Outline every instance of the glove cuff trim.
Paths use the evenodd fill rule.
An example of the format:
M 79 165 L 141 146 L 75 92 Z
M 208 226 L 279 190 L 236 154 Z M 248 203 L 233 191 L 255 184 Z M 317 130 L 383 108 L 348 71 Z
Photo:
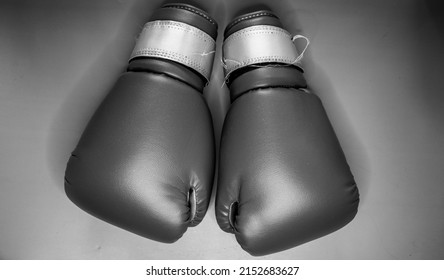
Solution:
M 139 57 L 150 57 L 161 58 L 177 62 L 193 69 L 203 76 L 209 82 L 215 50 L 215 41 L 210 35 L 195 27 L 182 22 L 167 20 L 157 20 L 146 23 L 138 39 L 135 47 L 130 57 L 130 60 Z
M 229 75 L 236 70 L 249 66 L 266 63 L 272 63 L 288 65 L 294 65 L 299 66 L 300 56 L 293 42 L 292 37 L 289 32 L 282 28 L 276 26 L 266 25 L 256 25 L 239 30 L 227 37 L 223 45 L 223 64 L 225 71 L 225 78 L 228 79 Z

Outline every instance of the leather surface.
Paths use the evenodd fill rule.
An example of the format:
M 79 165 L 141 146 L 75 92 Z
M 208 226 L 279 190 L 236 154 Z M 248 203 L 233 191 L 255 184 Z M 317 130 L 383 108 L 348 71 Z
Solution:
M 81 210 L 66 197 L 63 188 L 63 179 L 67 161 L 87 123 L 98 106 L 125 68 L 137 34 L 151 15 L 164 1 L 85 1 L 42 1 L 0 1 L 1 66 L 0 87 L 0 178 L 0 259 L 10 259 L 165 260 L 190 260 L 238 260 L 245 263 L 290 260 L 300 266 L 302 260 L 444 260 L 444 220 L 443 156 L 444 152 L 444 86 L 441 69 L 444 62 L 444 29 L 443 2 L 435 0 L 345 1 L 198 0 L 194 1 L 216 18 L 222 29 L 241 9 L 262 2 L 275 11 L 292 34 L 304 34 L 312 42 L 302 61 L 310 89 L 320 97 L 353 173 L 360 192 L 359 212 L 351 223 L 335 233 L 286 251 L 261 257 L 252 257 L 237 244 L 234 235 L 223 232 L 216 223 L 213 200 L 203 221 L 196 227 L 190 228 L 178 242 L 166 244 L 138 236 L 99 220 Z M 217 142 L 229 100 L 228 88 L 224 84 L 218 47 L 211 81 L 204 94 L 212 113 Z
M 291 87 L 296 88 L 306 88 L 307 85 L 301 69 L 294 66 L 275 66 L 271 67 L 246 67 L 245 72 L 234 78 L 232 83 L 228 82 L 230 90 L 231 101 L 233 102 L 236 98 L 253 89 L 271 87 L 269 86 L 289 88 Z M 245 71 L 243 69 L 239 72 Z
M 221 137 L 218 187 L 216 201 L 216 215 L 219 225 L 224 231 L 234 233 L 241 247 L 252 255 L 257 256 L 274 253 L 288 249 L 328 234 L 342 227 L 351 221 L 356 214 L 359 202 L 359 195 L 355 181 L 335 133 L 319 98 L 308 90 L 304 89 L 307 85 L 300 69 L 291 65 L 277 65 L 272 58 L 268 63 L 255 64 L 256 69 L 250 67 L 233 72 L 234 79 L 230 85 L 232 104 L 225 119 Z M 245 16 L 245 28 L 231 34 L 229 38 L 257 24 L 257 18 Z M 270 47 L 264 51 L 272 54 L 277 48 Z M 224 50 L 231 47 L 225 41 Z M 262 12 L 256 12 L 260 17 Z
M 114 87 L 98 109 L 89 123 L 69 161 L 66 172 L 65 190 L 70 199 L 84 210 L 106 221 L 150 239 L 165 242 L 173 242 L 180 238 L 189 226 L 197 225 L 205 214 L 210 197 L 213 178 L 214 158 L 214 143 L 210 113 L 200 92 L 181 82 L 161 74 L 129 72 L 121 76 Z M 190 189 L 194 189 L 196 197 L 196 216 L 191 220 L 193 203 L 189 198 Z
M 223 230 L 234 233 L 241 246 L 252 255 L 263 255 L 287 249 L 327 234 L 347 224 L 356 214 L 359 198 L 355 182 L 335 134 L 319 99 L 316 95 L 294 89 L 276 88 L 269 88 L 254 91 L 244 94 L 233 103 L 225 120 L 221 142 L 219 174 L 216 207 L 218 223 Z M 230 213 L 230 207 L 237 202 L 237 213 Z M 234 216 L 234 229 L 230 224 L 230 215 Z
M 65 191 L 69 198 L 82 209 L 99 218 L 117 226 L 153 240 L 170 243 L 179 239 L 190 226 L 195 226 L 201 222 L 208 208 L 213 183 L 215 148 L 212 121 L 209 109 L 202 95 L 203 77 L 188 67 L 182 66 L 165 58 L 140 58 L 132 60 L 126 73 L 122 74 L 92 117 L 68 162 L 65 175 Z M 171 18 L 196 23 L 195 18 L 204 16 L 189 12 L 190 6 L 180 5 L 161 9 L 163 18 L 167 13 L 163 10 L 168 9 Z M 145 32 L 143 39 L 150 41 L 160 41 L 167 42 L 171 39 L 171 33 Z M 182 36 L 179 30 L 173 35 Z M 157 49 L 162 54 L 163 49 Z
M 130 61 L 127 70 L 137 72 L 150 72 L 160 74 L 164 74 L 181 81 L 201 92 L 203 91 L 206 81 L 203 76 L 189 68 L 179 63 L 177 63 L 164 59 L 159 59 L 153 58 L 149 59 L 143 58 L 137 58 Z

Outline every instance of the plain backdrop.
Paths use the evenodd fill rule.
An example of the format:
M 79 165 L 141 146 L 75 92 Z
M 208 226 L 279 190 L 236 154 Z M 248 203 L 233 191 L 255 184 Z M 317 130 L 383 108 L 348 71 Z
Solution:
M 219 35 L 236 11 L 258 3 L 266 4 L 277 13 L 291 34 L 302 34 L 312 40 L 303 60 L 309 86 L 322 100 L 357 181 L 361 196 L 359 211 L 355 219 L 347 226 L 327 236 L 286 251 L 256 259 L 444 259 L 444 78 L 442 69 L 444 64 L 444 17 L 442 1 L 387 0 L 316 0 L 279 0 L 271 1 L 201 0 L 199 4 L 219 22 Z M 91 115 L 125 67 L 139 32 L 152 13 L 164 1 L 122 0 L 118 1 L 100 0 L 69 0 L 14 1 L 0 1 L 0 259 L 255 259 L 241 249 L 233 236 L 220 230 L 215 220 L 214 196 L 204 221 L 197 227 L 189 229 L 179 241 L 173 244 L 164 244 L 145 239 L 92 217 L 70 202 L 64 193 L 63 180 L 66 163 Z M 228 90 L 223 85 L 223 74 L 220 61 L 222 36 L 219 38 L 211 82 L 204 94 L 212 113 L 217 142 L 229 101 Z

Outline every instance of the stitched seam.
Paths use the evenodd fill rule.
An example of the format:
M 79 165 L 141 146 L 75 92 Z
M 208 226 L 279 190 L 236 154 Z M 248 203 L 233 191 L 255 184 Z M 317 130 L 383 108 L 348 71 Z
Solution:
M 216 22 L 214 20 L 204 13 L 198 10 L 194 9 L 193 9 L 190 7 L 178 5 L 171 5 L 166 7 L 167 8 L 174 8 L 183 9 L 194 13 L 204 18 L 211 23 L 211 24 L 216 25 Z
M 291 63 L 294 59 L 295 58 L 280 56 L 263 56 L 261 57 L 256 57 L 248 58 L 247 60 L 243 60 L 241 64 L 239 64 L 240 66 L 244 65 L 248 65 L 252 63 L 265 62 L 280 62 L 284 63 L 288 62 Z
M 131 56 L 133 58 L 140 56 L 151 56 L 170 59 L 184 64 L 194 69 L 204 76 L 208 80 L 212 69 L 206 69 L 206 62 L 209 61 L 201 56 L 189 57 L 189 55 L 157 48 L 139 48 L 141 49 L 134 50 Z M 197 39 L 191 39 L 201 41 L 203 50 L 214 49 L 215 42 L 209 35 L 204 32 L 179 22 L 169 21 L 154 21 L 146 24 L 142 33 L 149 33 L 151 29 L 177 30 L 188 34 Z
M 185 55 L 169 51 L 166 51 L 162 49 L 148 48 L 144 48 L 146 49 L 141 49 L 135 52 L 134 51 L 133 57 L 142 56 L 150 56 L 170 59 L 184 64 L 196 70 L 200 73 L 204 75 L 206 77 L 208 76 L 209 68 L 208 70 L 203 67 L 198 61 L 194 61 Z
M 289 88 L 295 89 L 299 91 L 298 94 L 305 94 L 310 95 L 311 93 L 311 92 L 304 90 L 308 87 L 302 87 L 294 85 L 273 85 L 271 86 L 264 86 L 256 87 L 252 88 L 240 93 L 238 96 L 238 98 L 250 92 L 255 91 L 261 89 L 280 88 L 284 88 L 291 89 Z
M 189 83 L 188 83 L 185 81 L 170 75 L 166 73 L 156 72 L 151 70 L 137 71 L 130 70 L 127 72 L 141 73 L 141 72 L 145 73 L 149 73 L 155 75 L 163 76 L 167 76 L 169 78 L 182 83 L 191 87 L 195 89 L 200 92 L 203 89 L 199 88 L 198 88 Z
M 290 39 L 290 37 L 291 37 L 289 32 L 281 28 L 268 26 L 255 26 L 257 27 L 246 28 L 248 29 L 243 29 L 230 35 L 225 41 L 225 44 L 229 43 L 229 42 L 244 38 L 248 38 L 250 36 L 260 34 L 264 34 L 281 36 L 282 35 Z
M 267 56 L 263 57 L 260 57 L 250 58 L 241 62 L 241 63 L 237 65 L 231 66 L 230 73 L 238 69 L 246 66 L 253 65 L 258 63 L 271 62 L 276 62 L 283 63 L 288 65 L 292 65 L 292 63 L 294 60 L 294 58 L 287 57 L 273 56 Z M 227 64 L 230 62 L 226 63 Z
M 154 22 L 150 22 L 145 25 L 144 29 L 148 29 L 154 27 L 169 29 L 174 29 L 186 32 L 197 37 L 203 39 L 206 43 L 207 41 L 214 42 L 214 40 L 209 35 L 204 32 L 199 30 L 199 29 L 190 28 L 190 26 L 178 22 L 170 21 L 152 21 Z
M 242 16 L 242 17 L 235 20 L 227 27 L 227 30 L 232 28 L 236 25 L 242 21 L 243 21 L 254 18 L 262 16 L 269 16 L 278 18 L 275 15 L 267 12 L 259 12 L 261 13 L 257 13 L 246 16 Z

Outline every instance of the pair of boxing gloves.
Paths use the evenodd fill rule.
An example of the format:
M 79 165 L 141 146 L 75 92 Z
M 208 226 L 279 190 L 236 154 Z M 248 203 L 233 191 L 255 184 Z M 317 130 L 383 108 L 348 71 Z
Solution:
M 88 124 L 68 162 L 65 177 L 65 190 L 68 197 L 78 206 L 93 215 L 119 227 L 153 240 L 170 243 L 179 239 L 189 227 L 199 225 L 207 211 L 212 190 L 215 167 L 215 146 L 211 114 L 201 93 L 211 76 L 218 25 L 205 11 L 187 4 L 167 4 L 155 12 L 140 34 L 128 65 L 127 72 L 121 75 Z M 299 56 L 290 36 L 274 13 L 267 10 L 259 10 L 236 17 L 224 30 L 223 57 L 227 85 L 230 89 L 231 105 L 225 119 L 221 138 L 217 190 L 215 203 L 217 222 L 224 231 L 234 233 L 241 247 L 252 255 L 263 255 L 285 250 L 335 231 L 350 222 L 356 214 L 359 200 L 358 190 L 337 138 L 319 98 L 308 90 L 301 68 L 295 63 Z

